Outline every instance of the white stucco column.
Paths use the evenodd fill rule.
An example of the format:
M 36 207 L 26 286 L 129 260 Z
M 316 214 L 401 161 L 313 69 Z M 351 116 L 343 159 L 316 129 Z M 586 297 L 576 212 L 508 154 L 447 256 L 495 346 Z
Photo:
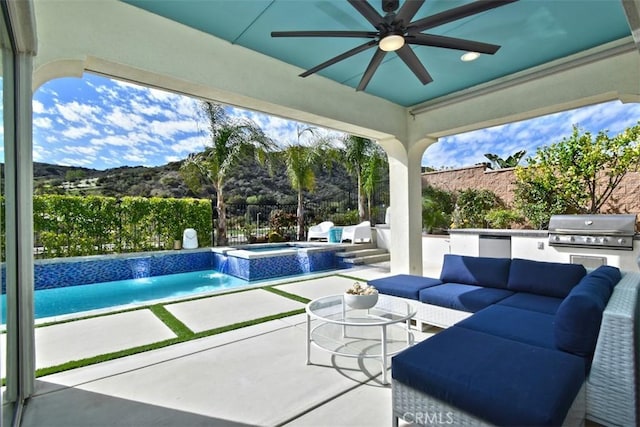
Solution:
M 436 141 L 424 139 L 411 144 L 402 142 L 396 139 L 389 139 L 378 141 L 388 154 L 389 160 L 390 192 L 390 230 L 391 236 L 389 249 L 391 257 L 391 274 L 409 274 L 422 275 L 422 219 L 421 196 L 421 158 L 426 147 Z

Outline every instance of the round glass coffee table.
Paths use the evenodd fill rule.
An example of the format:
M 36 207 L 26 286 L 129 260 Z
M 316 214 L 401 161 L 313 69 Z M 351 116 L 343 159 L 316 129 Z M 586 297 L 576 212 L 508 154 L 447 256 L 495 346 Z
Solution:
M 306 350 L 307 364 L 311 364 L 310 358 L 311 344 L 325 351 L 341 356 L 361 358 L 376 358 L 380 360 L 382 365 L 382 383 L 388 384 L 387 372 L 388 358 L 398 353 L 414 343 L 414 338 L 410 326 L 411 319 L 416 313 L 415 308 L 407 302 L 380 294 L 377 304 L 373 308 L 365 310 L 351 308 L 345 302 L 343 294 L 322 297 L 314 300 L 306 305 L 307 321 L 307 339 Z M 313 319 L 317 320 L 312 327 Z

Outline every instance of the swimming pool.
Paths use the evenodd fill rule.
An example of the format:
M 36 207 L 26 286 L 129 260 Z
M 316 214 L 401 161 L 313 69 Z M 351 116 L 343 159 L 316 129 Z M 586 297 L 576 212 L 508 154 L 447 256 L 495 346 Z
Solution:
M 344 268 L 335 253 L 339 248 L 321 247 L 299 244 L 257 245 L 248 249 L 263 249 L 255 252 L 242 247 L 206 248 L 192 250 L 168 251 L 36 260 L 34 266 L 35 312 L 36 319 L 124 305 L 247 286 L 259 281 Z M 6 298 L 6 274 L 2 274 L 2 295 L 0 300 L 3 316 L 1 322 L 5 323 L 4 310 Z
M 81 285 L 39 290 L 35 292 L 35 318 L 37 319 L 130 304 L 139 304 L 155 300 L 187 296 L 236 288 L 249 285 L 248 281 L 218 272 L 213 270 L 184 273 L 108 282 L 96 284 Z M 6 295 L 2 295 L 2 324 L 6 322 L 5 315 Z

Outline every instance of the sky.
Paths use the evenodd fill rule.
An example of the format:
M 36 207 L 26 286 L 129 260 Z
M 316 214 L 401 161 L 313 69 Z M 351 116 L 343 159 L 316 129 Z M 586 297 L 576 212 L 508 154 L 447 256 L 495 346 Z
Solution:
M 136 85 L 91 74 L 85 74 L 83 78 L 61 78 L 46 83 L 35 92 L 33 100 L 33 121 L 34 161 L 70 166 L 79 166 L 101 170 L 122 166 L 156 166 L 183 159 L 190 153 L 203 150 L 206 143 L 206 122 L 199 113 L 196 99 L 156 89 Z M 486 161 L 484 153 L 493 153 L 505 158 L 522 149 L 527 150 L 527 155 L 533 155 L 538 147 L 560 141 L 571 134 L 573 124 L 593 133 L 607 129 L 612 136 L 640 122 L 640 104 L 623 104 L 616 101 L 538 118 L 442 138 L 425 151 L 422 161 L 422 165 L 438 168 L 453 168 L 467 166 Z M 229 115 L 252 119 L 266 134 L 281 144 L 295 143 L 297 139 L 297 128 L 306 125 L 269 115 L 228 107 Z M 320 128 L 320 134 L 340 138 L 342 133 Z

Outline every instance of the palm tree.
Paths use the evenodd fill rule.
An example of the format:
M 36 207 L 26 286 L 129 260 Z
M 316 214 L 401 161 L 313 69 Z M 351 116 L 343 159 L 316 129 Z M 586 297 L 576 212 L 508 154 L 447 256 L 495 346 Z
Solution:
M 292 188 L 297 191 L 298 200 L 297 213 L 297 240 L 304 240 L 304 191 L 314 192 L 315 186 L 315 169 L 320 166 L 330 164 L 333 158 L 333 151 L 329 140 L 316 136 L 315 129 L 311 127 L 297 127 L 297 143 L 287 144 L 279 154 L 286 167 L 286 173 L 290 181 Z M 308 145 L 303 145 L 300 140 L 302 135 L 307 132 L 312 135 L 312 140 Z
M 275 145 L 271 139 L 267 137 L 257 124 L 249 120 L 229 117 L 223 106 L 207 101 L 202 101 L 200 108 L 208 123 L 209 145 L 202 152 L 190 154 L 181 167 L 180 171 L 188 187 L 195 192 L 199 192 L 204 185 L 211 185 L 216 193 L 217 199 L 216 208 L 218 219 L 216 245 L 227 245 L 226 215 L 224 193 L 227 175 L 243 155 L 254 154 L 260 163 L 264 162 L 269 152 L 273 150 Z
M 372 213 L 371 208 L 373 192 L 381 178 L 383 168 L 388 168 L 386 153 L 379 145 L 375 144 L 371 153 L 365 165 L 363 173 L 363 180 L 362 184 L 365 195 L 366 193 L 367 200 L 368 218 L 371 219 Z
M 369 163 L 380 153 L 381 149 L 375 142 L 369 139 L 353 135 L 349 135 L 342 139 L 345 147 L 343 161 L 345 167 L 349 173 L 357 178 L 358 198 L 358 210 L 360 221 L 364 221 L 367 215 L 365 210 L 366 194 L 364 187 L 365 174 L 368 168 L 370 172 L 379 173 L 376 169 L 370 169 L 373 165 Z M 369 191 L 373 191 L 372 187 Z M 380 159 L 375 159 L 376 162 Z
M 489 169 L 494 169 L 513 168 L 517 166 L 526 153 L 526 150 L 521 150 L 517 152 L 504 159 L 495 154 L 491 153 L 484 154 L 485 157 L 491 161 L 491 162 L 488 166 Z

